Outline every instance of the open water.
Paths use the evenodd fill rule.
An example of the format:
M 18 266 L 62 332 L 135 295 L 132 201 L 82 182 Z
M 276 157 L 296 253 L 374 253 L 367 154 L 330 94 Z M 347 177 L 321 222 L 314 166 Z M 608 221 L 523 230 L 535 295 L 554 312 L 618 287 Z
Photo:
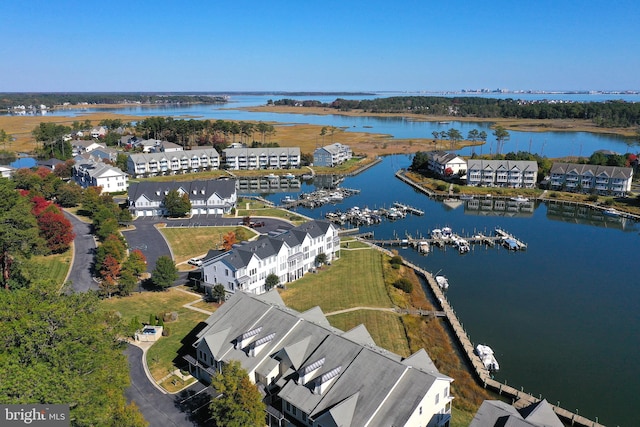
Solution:
M 389 207 L 396 201 L 425 210 L 425 216 L 408 216 L 404 219 L 361 228 L 362 232 L 373 231 L 376 239 L 428 235 L 431 229 L 450 225 L 455 232 L 466 235 L 478 231 L 489 233 L 496 227 L 501 227 L 529 245 L 526 251 L 510 252 L 501 247 L 487 248 L 476 246 L 469 254 L 461 255 L 451 248 L 444 250 L 435 249 L 426 257 L 409 248 L 399 250 L 402 256 L 433 273 L 440 272 L 448 277 L 450 285 L 447 296 L 474 344 L 482 343 L 493 347 L 501 367 L 496 379 L 565 407 L 610 426 L 640 426 L 640 417 L 636 409 L 640 392 L 640 369 L 637 362 L 640 351 L 640 280 L 637 273 L 638 255 L 640 251 L 640 225 L 630 222 L 605 218 L 593 212 L 575 212 L 574 208 L 561 210 L 540 203 L 530 212 L 481 211 L 469 209 L 463 204 L 455 208 L 428 198 L 394 177 L 396 171 L 411 164 L 409 155 L 386 156 L 381 163 L 354 177 L 346 177 L 341 187 L 360 189 L 360 194 L 344 199 L 343 203 L 312 209 L 299 208 L 298 212 L 320 219 L 328 212 L 355 206 L 372 208 Z M 277 203 L 287 194 L 297 198 L 298 192 L 263 195 Z M 314 190 L 316 186 L 304 184 L 300 191 L 307 192 Z

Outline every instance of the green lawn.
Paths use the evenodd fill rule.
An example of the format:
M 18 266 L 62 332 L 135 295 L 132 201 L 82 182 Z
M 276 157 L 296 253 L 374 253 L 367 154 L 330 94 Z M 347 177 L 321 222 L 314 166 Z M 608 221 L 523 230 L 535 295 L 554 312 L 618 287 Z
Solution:
M 370 249 L 369 250 L 341 251 L 341 259 L 333 261 L 331 266 L 325 266 L 316 274 L 308 274 L 298 281 L 287 285 L 287 289 L 282 292 L 282 298 L 287 305 L 299 311 L 304 311 L 315 306 L 320 306 L 325 313 L 358 306 L 379 307 L 393 307 L 384 285 L 382 270 L 382 254 L 378 251 Z
M 368 310 L 359 310 L 330 316 L 329 315 L 328 319 L 332 326 L 342 330 L 347 331 L 360 324 L 364 324 L 377 345 L 399 355 L 406 357 L 410 355 L 410 350 L 407 341 L 404 327 L 400 318 L 397 314 L 387 312 Z
M 182 340 L 200 322 L 204 321 L 209 315 L 181 307 L 185 304 L 194 301 L 198 297 L 173 289 L 163 292 L 148 292 L 132 294 L 130 297 L 105 299 L 100 303 L 105 310 L 113 310 L 120 313 L 124 322 L 128 324 L 136 316 L 141 323 L 149 321 L 150 314 L 157 315 L 164 312 L 178 312 L 178 320 L 174 322 L 165 322 L 165 328 L 169 329 L 170 333 L 169 337 L 163 337 L 150 348 L 147 354 L 147 362 L 154 379 L 159 380 L 178 367 L 182 367 L 182 363 L 175 366 L 173 362 L 177 355 L 178 350 L 182 347 Z
M 72 257 L 72 251 L 70 250 L 65 253 L 45 256 L 36 256 L 31 259 L 34 263 L 39 265 L 47 272 L 47 276 L 55 283 L 62 285 L 71 267 Z
M 159 229 L 171 247 L 175 263 L 181 263 L 186 261 L 193 257 L 199 257 L 205 255 L 208 250 L 221 248 L 224 235 L 231 231 L 235 232 L 238 241 L 246 240 L 254 237 L 256 233 L 244 227 L 199 227 L 195 228 L 179 227 L 164 227 Z

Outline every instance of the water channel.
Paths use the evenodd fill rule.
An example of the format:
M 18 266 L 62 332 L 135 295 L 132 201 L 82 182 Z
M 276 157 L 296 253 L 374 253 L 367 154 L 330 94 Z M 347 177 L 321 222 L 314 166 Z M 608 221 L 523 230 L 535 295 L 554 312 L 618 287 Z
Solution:
M 449 227 L 460 234 L 473 234 L 477 231 L 489 233 L 496 227 L 502 227 L 529 245 L 526 251 L 510 252 L 503 248 L 474 247 L 470 253 L 461 255 L 451 248 L 436 250 L 424 257 L 411 248 L 398 249 L 403 257 L 433 273 L 440 272 L 448 277 L 450 285 L 447 295 L 474 344 L 483 343 L 493 348 L 501 366 L 496 379 L 563 406 L 607 425 L 634 426 L 638 420 L 635 404 L 640 393 L 640 372 L 636 360 L 640 351 L 638 302 L 640 298 L 640 281 L 637 277 L 637 261 L 640 250 L 640 228 L 637 224 L 570 208 L 539 204 L 529 211 L 513 212 L 470 209 L 466 204 L 447 204 L 430 199 L 394 177 L 396 170 L 410 165 L 411 157 L 404 155 L 387 156 L 376 166 L 356 176 L 345 178 L 340 186 L 362 190 L 359 194 L 345 199 L 341 203 L 312 209 L 300 208 L 296 211 L 314 218 L 323 218 L 327 212 L 347 209 L 354 206 L 374 208 L 389 207 L 396 201 L 425 210 L 425 216 L 408 216 L 404 219 L 361 228 L 363 232 L 372 231 L 378 239 L 426 235 L 434 228 Z M 278 204 L 284 196 L 298 197 L 299 191 L 262 195 Z M 310 192 L 317 188 L 313 184 L 303 183 L 300 192 Z

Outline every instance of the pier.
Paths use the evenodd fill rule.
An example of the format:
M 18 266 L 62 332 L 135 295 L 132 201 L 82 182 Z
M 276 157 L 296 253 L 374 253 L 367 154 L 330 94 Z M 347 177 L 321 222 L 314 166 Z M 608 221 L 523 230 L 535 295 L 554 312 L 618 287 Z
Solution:
M 411 214 L 420 216 L 424 215 L 424 211 L 414 207 L 404 204 L 397 202 L 393 202 L 393 206 Z
M 513 406 L 519 409 L 540 401 L 543 396 L 537 397 L 508 385 L 499 382 L 493 379 L 490 374 L 474 351 L 474 346 L 445 296 L 432 274 L 405 260 L 404 264 L 413 269 L 424 278 L 440 305 L 440 309 L 449 324 L 463 353 L 470 364 L 477 378 L 484 387 L 503 396 L 511 398 Z M 603 425 L 560 407 L 549 402 L 557 416 L 567 424 L 583 427 L 604 427 Z

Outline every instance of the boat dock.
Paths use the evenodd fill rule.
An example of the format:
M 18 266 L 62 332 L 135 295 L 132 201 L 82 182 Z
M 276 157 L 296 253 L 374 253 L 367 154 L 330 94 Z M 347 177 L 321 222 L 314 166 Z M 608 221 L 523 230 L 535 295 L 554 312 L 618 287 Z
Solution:
M 440 305 L 440 309 L 449 324 L 463 353 L 483 387 L 504 396 L 511 398 L 514 406 L 519 409 L 542 400 L 542 395 L 536 397 L 528 393 L 524 392 L 523 388 L 518 389 L 494 380 L 478 356 L 474 353 L 474 346 L 443 292 L 437 284 L 432 274 L 405 260 L 404 264 L 413 269 L 424 278 Z M 560 402 L 555 406 L 549 402 L 558 417 L 568 424 L 584 427 L 604 427 L 603 425 L 560 407 Z
M 411 214 L 420 216 L 424 215 L 424 211 L 414 207 L 397 202 L 393 202 L 393 206 Z

